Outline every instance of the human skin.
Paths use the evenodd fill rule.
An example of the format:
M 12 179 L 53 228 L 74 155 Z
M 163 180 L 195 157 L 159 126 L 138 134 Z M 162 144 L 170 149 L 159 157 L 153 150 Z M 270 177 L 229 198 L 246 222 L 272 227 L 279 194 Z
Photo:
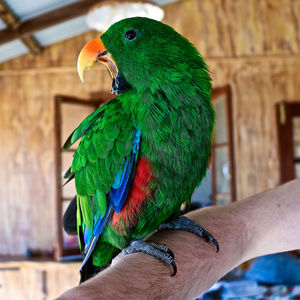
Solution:
M 279 252 L 294 250 L 300 248 L 300 178 L 279 187 L 231 204 L 223 206 L 210 207 L 190 212 L 186 216 L 202 225 L 215 236 L 221 249 L 217 254 L 213 245 L 208 243 L 194 234 L 185 231 L 163 230 L 154 234 L 149 240 L 167 246 L 174 251 L 178 271 L 175 276 L 171 277 L 172 270 L 163 263 L 147 254 L 137 253 L 124 256 L 116 261 L 108 268 L 83 284 L 68 291 L 58 298 L 60 300 L 79 299 L 83 300 L 108 299 L 194 299 L 205 292 L 215 282 L 228 272 L 243 262 L 258 256 Z

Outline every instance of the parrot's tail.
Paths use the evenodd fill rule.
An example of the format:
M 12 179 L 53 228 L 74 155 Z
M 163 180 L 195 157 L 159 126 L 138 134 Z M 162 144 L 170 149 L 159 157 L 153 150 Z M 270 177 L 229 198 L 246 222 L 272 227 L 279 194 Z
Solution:
M 86 262 L 81 268 L 80 273 L 81 277 L 80 280 L 80 284 L 89 279 L 93 277 L 108 267 L 109 267 L 113 258 L 119 254 L 120 250 L 109 244 L 104 242 L 103 242 L 96 246 L 96 250 L 94 254 L 89 257 Z M 98 259 L 98 264 L 100 261 L 100 265 L 94 265 L 95 261 L 95 257 L 97 261 Z M 92 257 L 95 256 L 94 258 Z
M 100 272 L 107 268 L 110 264 L 104 265 L 106 266 L 98 267 L 97 267 L 92 264 L 92 260 L 91 257 L 83 267 L 80 272 L 80 280 L 79 284 L 80 284 L 93 277 L 99 273 Z

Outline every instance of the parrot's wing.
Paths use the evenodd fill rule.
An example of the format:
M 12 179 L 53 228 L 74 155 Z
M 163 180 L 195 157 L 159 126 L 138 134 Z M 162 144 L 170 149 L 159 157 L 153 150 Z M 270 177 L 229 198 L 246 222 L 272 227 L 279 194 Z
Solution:
M 67 147 L 81 137 L 81 141 L 75 153 L 70 172 L 69 173 L 75 174 L 75 182 L 77 193 L 77 223 L 81 246 L 84 242 L 85 259 L 82 267 L 92 253 L 98 239 L 107 223 L 110 219 L 113 211 L 120 212 L 125 202 L 135 171 L 138 154 L 140 139 L 140 130 L 135 127 L 133 121 L 130 116 L 125 113 L 121 103 L 118 100 L 114 99 L 101 107 L 81 123 L 68 140 Z
M 117 102 L 118 102 L 116 97 L 105 104 L 101 106 L 87 117 L 81 123 L 71 134 L 66 141 L 63 146 L 63 150 L 68 150 L 72 144 L 73 144 L 80 138 L 84 135 L 84 133 L 88 131 L 94 123 L 102 117 L 106 109 L 107 109 L 111 106 L 112 106 Z

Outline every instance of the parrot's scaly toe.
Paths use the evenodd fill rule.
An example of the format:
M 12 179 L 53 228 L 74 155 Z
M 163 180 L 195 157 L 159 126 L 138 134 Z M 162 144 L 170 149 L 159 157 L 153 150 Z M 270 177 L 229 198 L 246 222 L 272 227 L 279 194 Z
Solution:
M 153 243 L 148 243 L 148 244 L 164 253 L 169 254 L 174 260 L 174 252 L 170 249 L 167 247 L 166 246 Z
M 219 250 L 219 246 L 217 241 L 207 230 L 197 223 L 187 218 L 188 217 L 181 216 L 181 217 L 168 223 L 164 223 L 159 226 L 159 230 L 164 229 L 176 229 L 188 231 L 206 239 L 207 241 L 208 242 L 214 244 L 216 248 L 216 252 L 220 251 Z
M 173 272 L 171 276 L 174 276 L 177 272 L 177 267 L 174 260 L 174 254 L 172 250 L 167 247 L 166 246 L 153 243 L 148 243 L 142 240 L 133 240 L 127 248 L 123 249 L 119 255 L 118 254 L 118 258 L 128 254 L 139 252 L 141 252 L 152 256 L 160 260 L 169 266 L 173 268 Z

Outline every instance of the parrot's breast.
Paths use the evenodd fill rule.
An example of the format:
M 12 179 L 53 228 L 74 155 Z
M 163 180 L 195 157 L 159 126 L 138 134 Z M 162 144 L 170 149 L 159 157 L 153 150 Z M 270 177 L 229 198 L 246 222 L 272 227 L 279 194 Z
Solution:
M 211 140 L 214 121 L 214 112 L 210 100 L 199 96 L 188 98 L 187 94 L 174 99 L 169 97 L 164 93 L 155 93 L 155 100 L 149 105 L 147 110 L 143 112 L 143 116 L 141 124 L 141 143 L 140 154 L 150 162 L 152 167 L 152 176 L 150 188 L 151 201 L 145 201 L 141 207 L 140 220 L 138 223 L 136 231 L 136 238 L 155 230 L 160 223 L 164 222 L 173 215 L 179 215 L 181 204 L 190 200 L 193 192 L 205 175 L 208 167 L 211 148 Z M 180 97 L 184 97 L 181 102 L 177 102 Z

